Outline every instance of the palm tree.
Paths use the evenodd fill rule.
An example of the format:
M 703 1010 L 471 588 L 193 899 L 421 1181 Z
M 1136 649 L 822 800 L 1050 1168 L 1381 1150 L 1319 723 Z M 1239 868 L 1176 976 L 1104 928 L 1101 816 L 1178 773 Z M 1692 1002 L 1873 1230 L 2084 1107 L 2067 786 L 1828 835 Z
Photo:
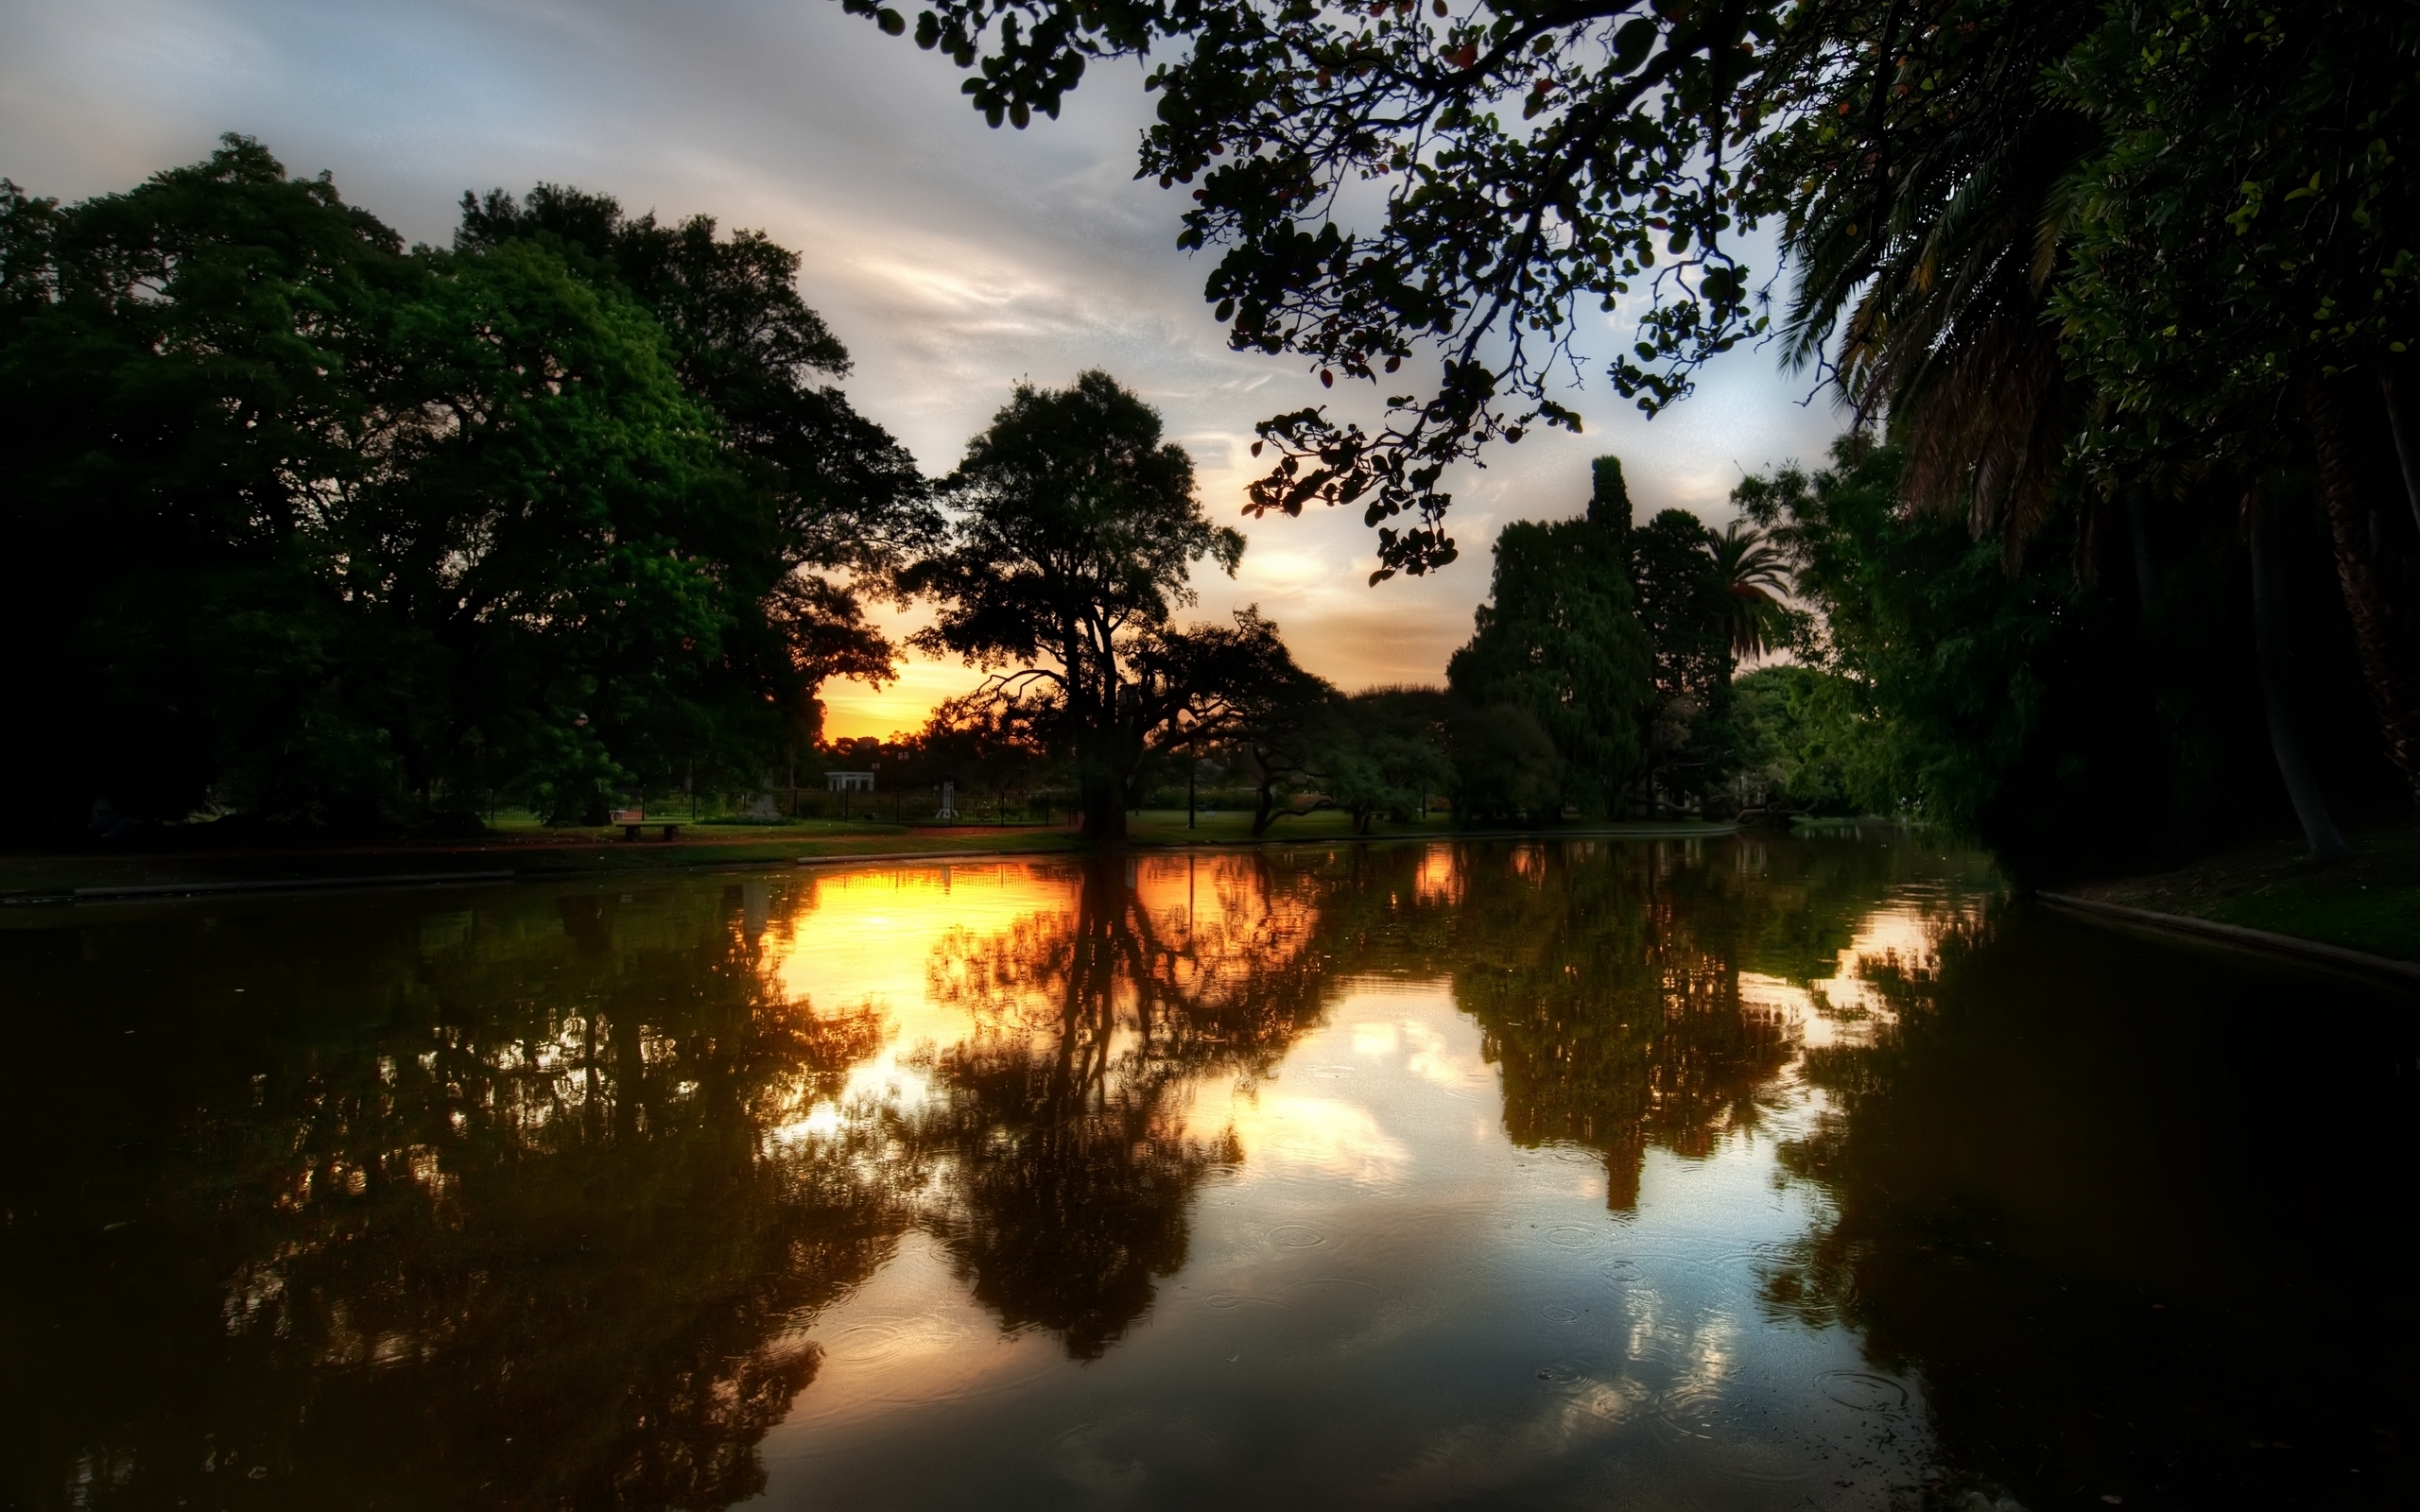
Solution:
M 1770 541 L 1767 532 L 1739 518 L 1732 522 L 1711 546 L 1726 598 L 1726 617 L 1732 654 L 1740 660 L 1751 660 L 1775 648 L 1787 638 L 1787 613 L 1781 598 L 1789 590 L 1789 558 Z
M 1881 0 L 1820 0 L 1832 25 L 1801 29 L 1843 50 L 1806 60 L 1806 114 L 1777 141 L 1766 166 L 1797 186 L 1785 214 L 1784 242 L 1798 277 L 1784 328 L 1786 360 L 1825 366 L 1861 421 L 1887 416 L 1908 453 L 1902 492 L 1913 507 L 1965 511 L 1977 535 L 1998 533 L 2012 560 L 2048 513 L 2083 406 L 2080 389 L 2065 375 L 2046 302 L 2065 233 L 2061 181 L 2095 140 L 2090 123 L 2040 87 L 2045 73 L 2100 15 L 2096 0 L 2053 0 L 2016 9 L 1939 57 L 1921 58 L 1920 20 Z M 1917 77 L 1937 67 L 1955 86 L 1942 91 Z

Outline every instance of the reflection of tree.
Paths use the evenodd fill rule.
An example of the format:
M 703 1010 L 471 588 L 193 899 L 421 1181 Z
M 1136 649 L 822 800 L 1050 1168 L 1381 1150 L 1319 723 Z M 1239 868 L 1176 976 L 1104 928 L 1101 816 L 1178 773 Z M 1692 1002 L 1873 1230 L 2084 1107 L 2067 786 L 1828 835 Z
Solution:
M 1039 914 L 991 938 L 953 933 L 934 954 L 933 995 L 975 1013 L 977 1033 L 933 1060 L 940 1095 L 909 1125 L 916 1149 L 949 1163 L 948 1202 L 932 1219 L 976 1297 L 1011 1329 L 1036 1324 L 1061 1335 L 1071 1356 L 1096 1358 L 1150 1306 L 1155 1279 L 1173 1274 L 1184 1261 L 1192 1194 L 1209 1168 L 1241 1160 L 1233 1134 L 1199 1137 L 1185 1127 L 1190 1085 L 1213 1074 L 1265 1071 L 1317 1016 L 1326 974 L 1315 948 L 1318 889 L 1307 877 L 1281 874 L 1260 857 L 1187 860 L 1190 905 L 1151 908 L 1139 865 L 1103 859 L 1083 869 L 1073 914 Z
M 52 958 L 13 975 L 30 1003 L 78 1003 L 78 1015 L 27 1019 L 6 1077 L 5 1259 L 11 1360 L 6 1457 L 26 1505 L 217 1504 L 257 1477 L 277 1501 L 323 1505 L 717 1506 L 761 1487 L 753 1446 L 817 1370 L 817 1353 L 793 1342 L 799 1318 L 876 1267 L 905 1222 L 900 1205 L 838 1150 L 783 1147 L 764 1137 L 875 1041 L 866 1014 L 819 1018 L 771 989 L 735 890 L 675 891 L 643 904 L 507 895 L 468 913 L 338 913 L 295 938 L 259 916 L 185 930 L 162 961 L 120 959 L 99 939 L 100 971 Z M 151 966 L 170 967 L 197 1007 L 179 1017 L 142 1018 Z M 60 1081 L 38 1068 L 92 1065 L 107 1034 L 120 1074 Z
M 1789 1054 L 1777 1024 L 1740 1004 L 1736 962 L 1724 948 L 1733 902 L 1708 885 L 1703 868 L 1670 867 L 1661 851 L 1633 847 L 1599 855 L 1539 846 L 1472 858 L 1485 879 L 1466 886 L 1455 974 L 1457 1000 L 1485 1030 L 1485 1053 L 1503 1067 L 1506 1131 L 1522 1145 L 1566 1140 L 1600 1152 L 1606 1160 L 1609 1206 L 1634 1207 L 1644 1149 L 1659 1143 L 1687 1157 L 1705 1154 L 1721 1132 L 1754 1123 L 1757 1095 Z
M 1066 867 L 1067 901 L 994 934 L 953 933 L 927 959 L 930 995 L 970 1015 L 966 1039 L 918 1053 L 931 1093 L 889 1105 L 842 1095 L 884 1032 L 873 1012 L 813 1013 L 780 988 L 766 933 L 786 915 L 761 885 L 647 895 L 499 893 L 455 912 L 424 903 L 327 908 L 306 933 L 282 909 L 113 938 L 105 931 L 0 934 L 17 1040 L 0 1075 L 0 1337 L 11 1350 L 0 1452 L 27 1505 L 216 1504 L 257 1466 L 273 1499 L 328 1505 L 716 1506 L 756 1488 L 755 1444 L 819 1368 L 808 1336 L 815 1312 L 876 1270 L 910 1225 L 934 1233 L 976 1299 L 1009 1327 L 1047 1330 L 1078 1359 L 1110 1349 L 1184 1260 L 1201 1184 L 1244 1157 L 1231 1135 L 1194 1118 L 1196 1090 L 1270 1074 L 1349 976 L 1447 978 L 1504 1075 L 1506 1129 L 1522 1144 L 1571 1140 L 1603 1155 L 1616 1207 L 1632 1204 L 1648 1145 L 1696 1155 L 1754 1119 L 1789 1050 L 1770 1013 L 1741 1000 L 1741 970 L 1802 984 L 1828 973 L 1872 900 L 1906 883 L 1894 850 L 1842 844 L 1339 846 Z M 1848 1226 L 1840 1263 L 1812 1258 L 1799 1294 L 1818 1307 L 1866 1241 Z M 1859 1065 L 1835 1057 L 1818 1069 L 1854 1111 Z M 1864 1209 L 1809 1144 L 1802 1168 L 1842 1190 L 1843 1225 Z
M 1397 849 L 1349 852 L 1329 869 L 1337 887 L 1323 902 L 1322 946 L 1356 969 L 1450 975 L 1459 1005 L 1481 1025 L 1484 1055 L 1503 1068 L 1505 1129 L 1521 1145 L 1570 1141 L 1604 1157 L 1613 1208 L 1634 1206 L 1642 1159 L 1651 1144 L 1692 1157 L 1708 1153 L 1724 1131 L 1749 1127 L 1793 1051 L 1773 1010 L 1741 1002 L 1738 974 L 1748 969 L 1801 984 L 1828 974 L 1863 912 L 1908 877 L 1908 848 L 1858 842 L 1776 845 L 1748 838 L 1712 845 L 1564 842 L 1461 845 L 1451 850 Z
M 2400 1298 L 2406 1288 L 2412 1030 L 2403 1003 L 2365 1021 L 2357 988 L 2315 995 L 2312 983 L 2239 959 L 2147 952 L 2130 941 L 2020 913 L 1946 926 L 1933 970 L 1873 968 L 1868 974 L 1890 1008 L 1872 1045 L 1809 1052 L 1806 1075 L 1824 1091 L 1827 1110 L 1809 1135 L 1783 1146 L 1784 1168 L 1825 1193 L 1830 1214 L 1765 1277 L 1765 1301 L 1777 1315 L 1857 1329 L 1876 1362 L 1919 1372 L 1947 1463 L 2032 1506 L 2093 1505 L 2110 1496 L 2165 1505 L 2401 1504 L 2409 1476 L 2390 1457 L 2420 1413 L 2408 1365 L 2420 1332 L 2403 1306 L 2362 1307 L 2358 1328 L 2342 1324 L 2352 1298 Z

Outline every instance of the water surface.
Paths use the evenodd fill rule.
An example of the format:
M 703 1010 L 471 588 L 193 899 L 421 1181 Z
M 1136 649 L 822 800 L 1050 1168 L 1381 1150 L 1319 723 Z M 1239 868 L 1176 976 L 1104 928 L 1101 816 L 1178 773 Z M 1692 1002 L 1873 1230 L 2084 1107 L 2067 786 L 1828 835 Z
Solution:
M 2091 1507 L 2398 1502 L 2411 1420 L 2413 1005 L 2346 980 L 2112 934 L 2011 904 L 1979 860 L 1879 829 L 1807 839 L 1412 844 L 666 879 L 354 898 L 126 905 L 11 917 L 1 936 L 2 1490 L 24 1507 L 924 1507 L 1140 1506 Z

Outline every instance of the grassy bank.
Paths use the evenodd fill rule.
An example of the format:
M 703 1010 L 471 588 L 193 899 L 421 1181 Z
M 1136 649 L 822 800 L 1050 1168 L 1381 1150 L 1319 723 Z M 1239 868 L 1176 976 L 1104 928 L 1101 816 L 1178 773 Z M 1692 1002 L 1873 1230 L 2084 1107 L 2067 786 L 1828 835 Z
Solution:
M 2398 960 L 2420 961 L 2420 827 L 2403 823 L 2349 835 L 2353 855 L 2343 863 L 2314 867 L 2298 840 L 2243 849 L 2162 874 L 2061 889 L 2080 897 L 2306 938 Z
M 20 902 L 71 895 L 77 888 L 173 885 L 504 871 L 518 877 L 787 865 L 803 860 L 977 851 L 1025 854 L 1076 851 L 1083 843 L 1065 824 L 904 825 L 886 821 L 802 820 L 769 824 L 684 824 L 668 840 L 653 826 L 632 842 L 617 828 L 553 830 L 513 821 L 474 840 L 280 845 L 221 850 L 174 849 L 0 854 L 0 898 Z M 1250 843 L 1249 813 L 1205 810 L 1189 825 L 1183 810 L 1147 810 L 1131 819 L 1131 839 L 1137 847 Z M 1277 844 L 1335 842 L 1354 838 L 1348 816 L 1326 811 L 1281 819 L 1265 839 Z M 1626 833 L 1658 836 L 1728 833 L 1726 826 L 1675 823 L 1601 828 L 1572 826 L 1571 834 Z M 1373 824 L 1372 839 L 1449 837 L 1458 833 L 1446 815 L 1422 821 Z
M 81 887 L 182 885 L 501 870 L 523 876 L 786 865 L 801 859 L 904 852 L 989 850 L 1023 852 L 1074 850 L 1080 842 L 1069 829 L 1053 826 L 905 826 L 884 822 L 810 820 L 770 825 L 685 825 L 669 840 L 651 826 L 639 841 L 627 840 L 619 828 L 556 830 L 513 826 L 470 840 L 273 846 L 228 849 L 0 854 L 0 898 L 53 897 Z

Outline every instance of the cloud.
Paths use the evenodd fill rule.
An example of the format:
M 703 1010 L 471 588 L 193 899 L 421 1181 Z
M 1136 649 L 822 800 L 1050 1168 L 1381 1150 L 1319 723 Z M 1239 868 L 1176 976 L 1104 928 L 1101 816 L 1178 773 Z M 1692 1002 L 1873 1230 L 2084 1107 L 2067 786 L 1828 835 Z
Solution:
M 1134 145 L 1150 113 L 1135 65 L 1096 66 L 1058 121 L 994 132 L 963 102 L 958 70 L 821 0 L 388 0 L 378 5 L 302 0 L 0 0 L 9 45 L 0 56 L 0 170 L 33 192 L 72 198 L 124 188 L 159 168 L 201 158 L 224 129 L 259 135 L 298 173 L 330 169 L 346 194 L 415 240 L 447 240 L 462 191 L 555 181 L 614 193 L 627 206 L 761 228 L 804 254 L 802 287 L 853 351 L 852 399 L 907 441 L 927 472 L 945 472 L 1021 377 L 1051 385 L 1102 366 L 1150 399 L 1196 457 L 1205 502 L 1222 519 L 1240 511 L 1253 422 L 1277 411 L 1334 399 L 1292 362 L 1230 352 L 1199 295 L 1209 264 L 1174 248 L 1179 198 L 1132 178 Z M 1253 544 L 1239 580 L 1201 582 L 1204 614 L 1260 602 L 1311 668 L 1346 686 L 1439 679 L 1487 588 L 1488 547 L 1503 521 L 1569 515 L 1584 505 L 1589 456 L 1619 453 L 1642 514 L 1675 505 L 1720 521 L 1739 471 L 1819 455 L 1839 421 L 1760 352 L 1741 350 L 1709 372 L 1698 397 L 1649 424 L 1596 377 L 1569 402 L 1587 418 L 1586 435 L 1538 434 L 1452 480 L 1461 561 L 1441 575 L 1366 588 L 1374 546 L 1357 510 L 1241 523 Z M 880 733 L 914 725 L 934 691 L 971 684 L 965 668 L 922 665 L 879 696 L 833 688 L 835 733 Z

